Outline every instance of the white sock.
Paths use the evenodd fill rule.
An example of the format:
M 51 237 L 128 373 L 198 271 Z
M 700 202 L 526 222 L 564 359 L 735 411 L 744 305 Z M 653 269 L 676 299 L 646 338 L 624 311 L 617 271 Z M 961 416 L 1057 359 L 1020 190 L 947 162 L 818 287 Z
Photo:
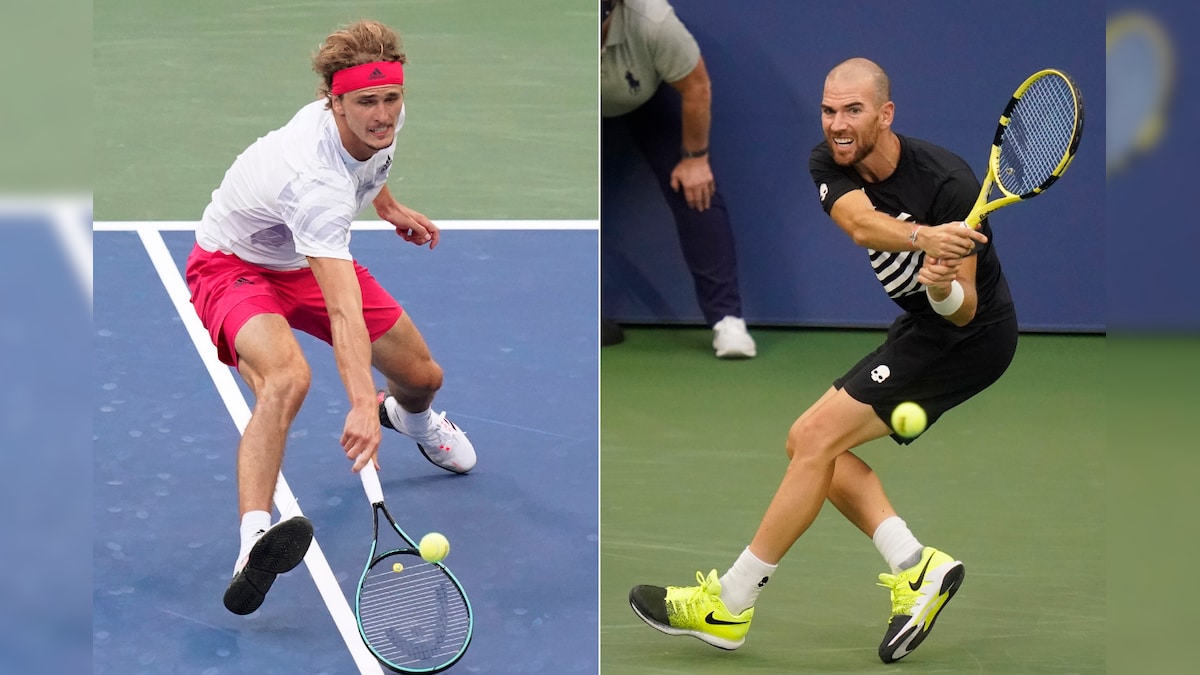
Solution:
M 240 549 L 235 566 L 235 573 L 242 560 L 247 557 L 257 538 L 271 526 L 271 513 L 266 511 L 249 511 L 243 515 L 240 527 L 240 536 L 241 540 Z
M 915 537 L 908 528 L 904 520 L 897 516 L 893 516 L 886 519 L 878 526 L 872 538 L 874 544 L 891 569 L 893 574 L 897 574 L 901 571 L 914 566 L 919 563 L 924 547 Z
M 397 430 L 411 437 L 418 437 L 426 435 L 432 427 L 432 407 L 421 412 L 413 413 L 404 409 L 393 396 L 389 395 L 385 400 L 384 405 L 390 421 Z
M 765 563 L 756 557 L 747 546 L 735 562 L 719 580 L 721 584 L 721 597 L 727 608 L 732 614 L 737 615 L 753 606 L 762 588 L 776 569 L 777 565 Z

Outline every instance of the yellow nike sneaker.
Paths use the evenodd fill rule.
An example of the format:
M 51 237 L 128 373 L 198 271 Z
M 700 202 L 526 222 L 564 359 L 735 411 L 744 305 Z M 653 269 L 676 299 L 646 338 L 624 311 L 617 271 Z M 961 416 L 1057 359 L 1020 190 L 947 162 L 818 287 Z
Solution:
M 942 609 L 958 590 L 965 576 L 965 569 L 963 563 L 932 547 L 925 547 L 918 564 L 895 575 L 885 573 L 879 575 L 879 585 L 891 590 L 892 610 L 886 634 L 877 652 L 884 663 L 892 663 L 906 656 L 918 647 L 929 634 Z
M 629 601 L 634 612 L 647 624 L 668 635 L 690 635 L 721 649 L 734 650 L 743 645 L 754 611 L 752 607 L 737 615 L 731 614 L 720 597 L 721 586 L 715 568 L 706 577 L 700 572 L 695 573 L 699 586 L 681 587 L 669 586 L 665 588 L 646 585 L 635 586 L 629 593 Z

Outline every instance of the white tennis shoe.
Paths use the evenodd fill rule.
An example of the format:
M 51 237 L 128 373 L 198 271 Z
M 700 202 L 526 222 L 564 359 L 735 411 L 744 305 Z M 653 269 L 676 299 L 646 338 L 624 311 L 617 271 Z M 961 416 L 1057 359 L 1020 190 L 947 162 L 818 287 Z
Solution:
M 383 426 L 398 431 L 414 440 L 422 454 L 433 464 L 448 471 L 461 474 L 469 472 L 476 465 L 476 454 L 472 444 L 463 431 L 447 418 L 445 412 L 431 414 L 431 425 L 427 432 L 419 435 L 410 433 L 399 428 L 393 417 L 399 405 L 395 398 L 385 391 L 380 391 L 378 395 L 380 420 Z
M 713 348 L 718 358 L 728 359 L 753 358 L 756 354 L 756 343 L 748 333 L 744 319 L 732 316 L 726 316 L 713 326 Z

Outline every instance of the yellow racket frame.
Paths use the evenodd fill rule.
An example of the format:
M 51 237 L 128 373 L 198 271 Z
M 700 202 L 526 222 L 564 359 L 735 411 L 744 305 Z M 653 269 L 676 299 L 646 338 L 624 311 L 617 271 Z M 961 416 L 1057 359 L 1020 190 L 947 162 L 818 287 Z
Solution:
M 1073 79 L 1063 71 L 1055 69 L 1043 69 L 1031 75 L 1017 88 L 999 119 L 999 123 L 989 155 L 988 169 L 979 195 L 964 223 L 977 230 L 983 219 L 996 210 L 1022 200 L 1029 199 L 1043 192 L 1066 172 L 1076 153 L 1082 134 L 1083 112 L 1082 97 Z M 1068 83 L 1075 105 L 1075 116 L 1072 138 L 1065 153 L 1047 180 L 1029 192 L 1022 194 L 1016 194 L 1010 191 L 998 180 L 1000 151 L 1004 132 L 1011 120 L 1011 114 L 1023 95 L 1036 82 L 1045 77 L 1060 77 Z M 1002 193 L 1002 197 L 988 201 L 993 185 Z

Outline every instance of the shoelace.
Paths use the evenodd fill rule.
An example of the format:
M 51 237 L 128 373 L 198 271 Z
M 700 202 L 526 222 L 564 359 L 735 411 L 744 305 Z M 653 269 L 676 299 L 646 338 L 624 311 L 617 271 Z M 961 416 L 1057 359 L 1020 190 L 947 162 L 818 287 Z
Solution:
M 696 579 L 699 585 L 693 588 L 690 594 L 686 597 L 685 602 L 689 615 L 698 609 L 702 611 L 706 607 L 705 599 L 717 594 L 712 590 L 713 582 L 717 581 L 714 577 L 710 583 L 710 579 L 700 571 L 696 571 Z
M 919 594 L 908 588 L 907 583 L 901 576 L 884 573 L 879 575 L 879 581 L 876 585 L 890 589 L 891 600 L 893 607 L 891 616 L 904 615 L 911 615 L 912 608 Z
M 685 595 L 672 600 L 671 604 L 678 608 L 683 609 L 692 620 L 696 619 L 695 612 L 699 609 L 703 609 L 705 605 L 703 596 L 717 595 L 711 589 L 712 584 L 702 572 L 696 571 L 696 579 L 699 585 L 695 587 L 672 587 L 690 591 Z
M 696 576 L 699 586 L 694 590 L 689 599 L 694 599 L 701 594 L 714 595 L 715 593 L 709 589 L 713 584 L 706 575 L 704 575 L 701 571 L 697 571 Z M 713 582 L 717 581 L 713 578 Z

